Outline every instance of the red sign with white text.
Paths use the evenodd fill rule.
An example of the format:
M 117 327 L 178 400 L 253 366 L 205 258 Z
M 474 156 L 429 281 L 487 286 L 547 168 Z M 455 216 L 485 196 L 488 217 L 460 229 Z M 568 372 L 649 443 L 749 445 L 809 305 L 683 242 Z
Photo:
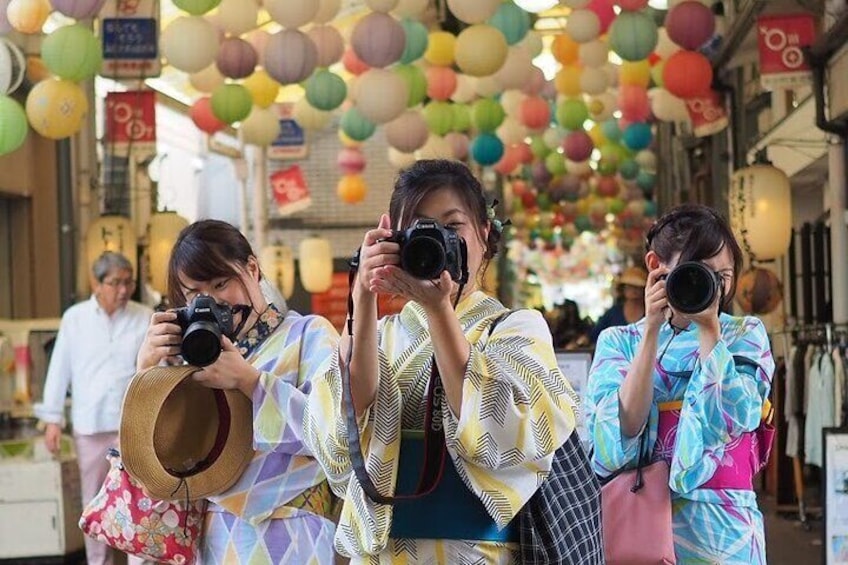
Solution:
M 706 94 L 685 100 L 687 109 L 692 122 L 693 133 L 697 137 L 706 137 L 717 133 L 725 129 L 728 125 L 729 121 L 723 98 L 716 90 L 711 90 Z
M 811 71 L 802 49 L 813 44 L 816 34 L 814 17 L 810 14 L 777 14 L 757 17 L 758 42 L 761 82 L 764 89 L 787 89 L 811 83 Z
M 114 92 L 106 93 L 106 106 L 105 140 L 111 154 L 126 155 L 130 153 L 142 155 L 156 151 L 156 117 L 155 113 L 156 93 L 150 89 L 140 91 Z
M 274 198 L 277 204 L 279 215 L 286 216 L 304 210 L 311 205 L 310 192 L 302 170 L 299 165 L 293 165 L 288 168 L 276 171 L 270 177 L 270 182 Z

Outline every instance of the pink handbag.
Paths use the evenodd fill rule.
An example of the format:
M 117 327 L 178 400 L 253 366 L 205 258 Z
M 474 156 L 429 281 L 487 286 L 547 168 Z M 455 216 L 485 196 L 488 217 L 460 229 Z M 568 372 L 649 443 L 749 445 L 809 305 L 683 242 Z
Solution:
M 601 487 L 603 532 L 605 560 L 608 565 L 669 565 L 677 563 L 674 550 L 672 524 L 672 514 L 668 464 L 663 459 L 645 466 L 645 461 L 648 457 L 645 453 L 645 431 L 640 442 L 640 455 L 637 468 L 620 473 Z

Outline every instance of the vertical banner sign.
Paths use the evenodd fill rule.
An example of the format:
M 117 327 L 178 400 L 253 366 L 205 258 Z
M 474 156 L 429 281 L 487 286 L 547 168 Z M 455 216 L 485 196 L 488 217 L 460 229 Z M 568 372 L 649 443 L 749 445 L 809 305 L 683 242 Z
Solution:
M 274 198 L 277 204 L 279 214 L 284 217 L 308 208 L 311 204 L 310 192 L 301 168 L 297 164 L 275 172 L 270 176 L 270 182 Z
M 725 129 L 728 125 L 729 121 L 723 98 L 716 90 L 711 90 L 704 95 L 684 100 L 692 123 L 693 132 L 696 137 L 706 137 L 717 133 Z
M 155 92 L 151 90 L 116 92 L 108 92 L 106 98 L 105 143 L 111 155 L 141 155 L 145 156 L 156 152 L 156 145 Z
M 815 23 L 812 14 L 780 14 L 757 17 L 758 42 L 761 82 L 762 87 L 767 90 L 788 89 L 809 84 L 811 80 L 811 71 L 803 52 L 803 48 L 811 46 L 815 39 Z
M 282 103 L 276 105 L 279 115 L 279 125 L 280 127 L 278 136 L 271 144 L 268 148 L 267 153 L 268 159 L 285 160 L 290 160 L 303 159 L 307 157 L 307 149 L 304 130 L 293 117 L 293 104 L 289 103 Z
M 158 46 L 159 40 L 159 0 L 108 0 L 100 12 L 103 55 L 102 76 L 109 78 L 120 79 L 155 77 L 161 75 L 161 65 Z

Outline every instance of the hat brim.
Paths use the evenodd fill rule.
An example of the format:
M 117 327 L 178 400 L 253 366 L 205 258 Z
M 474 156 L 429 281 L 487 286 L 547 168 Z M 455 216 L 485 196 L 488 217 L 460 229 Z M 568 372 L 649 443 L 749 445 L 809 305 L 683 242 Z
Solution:
M 163 500 L 195 500 L 219 494 L 231 487 L 240 477 L 254 455 L 253 440 L 252 402 L 239 391 L 215 389 L 216 398 L 229 414 L 222 418 L 218 432 L 223 441 L 216 451 L 216 456 L 195 473 L 189 473 L 181 477 L 167 469 L 157 454 L 154 438 L 161 409 L 172 392 L 186 379 L 200 369 L 192 366 L 154 367 L 136 374 L 131 381 L 124 398 L 119 435 L 122 462 L 127 472 L 141 484 L 152 497 Z M 183 429 L 180 433 L 191 433 L 191 429 Z

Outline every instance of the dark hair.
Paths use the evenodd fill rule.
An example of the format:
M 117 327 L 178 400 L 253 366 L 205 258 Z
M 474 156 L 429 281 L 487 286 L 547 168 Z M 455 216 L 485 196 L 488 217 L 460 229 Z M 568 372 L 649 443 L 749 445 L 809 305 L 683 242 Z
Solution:
M 393 228 L 398 225 L 404 230 L 412 224 L 417 207 L 428 195 L 442 188 L 450 188 L 458 195 L 469 212 L 477 228 L 486 226 L 490 221 L 487 213 L 488 207 L 486 202 L 482 185 L 466 165 L 457 161 L 437 159 L 433 160 L 420 160 L 399 173 L 395 183 L 389 206 L 389 213 Z M 484 260 L 490 260 L 497 253 L 501 235 L 499 230 L 493 228 L 489 230 L 488 240 L 484 242 L 485 246 Z
M 656 221 L 647 234 L 647 251 L 654 251 L 663 262 L 669 262 L 676 253 L 680 253 L 679 262 L 692 261 L 701 261 L 716 256 L 725 248 L 729 249 L 733 258 L 734 274 L 733 283 L 726 297 L 724 306 L 729 305 L 735 294 L 736 286 L 743 264 L 743 256 L 742 251 L 727 221 L 713 209 L 700 204 L 684 204 L 671 209 Z
M 172 306 L 178 307 L 186 304 L 179 276 L 180 274 L 198 281 L 210 281 L 217 278 L 230 277 L 237 277 L 241 274 L 234 268 L 233 264 L 245 267 L 250 257 L 255 256 L 250 244 L 241 232 L 229 223 L 217 220 L 200 220 L 186 227 L 181 231 L 173 247 L 168 265 L 168 297 Z

